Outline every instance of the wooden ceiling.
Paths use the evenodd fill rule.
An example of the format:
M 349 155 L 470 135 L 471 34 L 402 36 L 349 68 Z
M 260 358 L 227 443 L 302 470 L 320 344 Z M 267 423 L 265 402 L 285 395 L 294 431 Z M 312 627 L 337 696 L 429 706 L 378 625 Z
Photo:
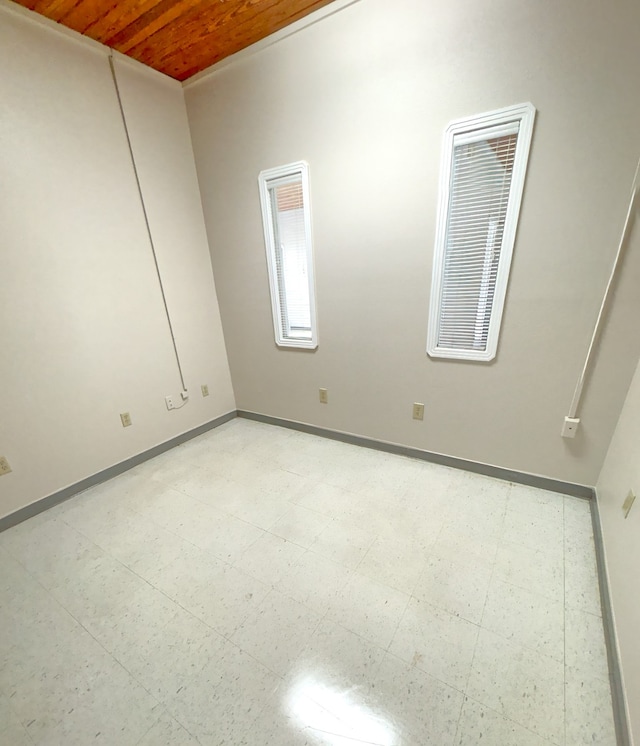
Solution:
M 333 0 L 16 0 L 17 3 L 102 43 L 180 81 L 184 80 L 224 58 L 258 41 L 331 2 Z

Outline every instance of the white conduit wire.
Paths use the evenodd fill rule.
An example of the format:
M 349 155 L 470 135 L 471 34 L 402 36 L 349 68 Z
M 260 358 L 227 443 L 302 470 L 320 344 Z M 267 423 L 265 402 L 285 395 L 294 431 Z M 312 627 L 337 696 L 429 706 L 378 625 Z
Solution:
M 182 399 L 185 400 L 185 395 L 187 390 L 177 347 L 175 336 L 167 302 L 165 292 L 147 212 L 143 194 L 127 124 L 117 78 L 112 54 L 109 54 L 108 59 L 124 128 L 128 147 L 147 232 L 151 247 L 154 262 L 172 342 L 182 388 Z
M 632 223 L 632 218 L 639 184 L 640 164 L 639 160 L 633 180 L 631 195 L 622 233 L 613 265 L 600 308 L 583 367 L 575 389 L 569 412 L 567 418 L 576 418 L 581 399 L 586 378 L 592 363 L 593 357 L 600 333 L 603 319 L 607 308 L 613 284 L 626 246 L 629 229 Z

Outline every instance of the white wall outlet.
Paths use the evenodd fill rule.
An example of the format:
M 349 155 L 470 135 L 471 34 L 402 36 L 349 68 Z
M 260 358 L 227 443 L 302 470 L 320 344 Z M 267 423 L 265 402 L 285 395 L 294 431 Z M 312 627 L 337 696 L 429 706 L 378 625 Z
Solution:
M 128 427 L 132 425 L 132 422 L 131 417 L 129 412 L 125 412 L 120 414 L 121 421 L 123 427 Z
M 209 389 L 207 384 L 203 384 L 201 387 L 201 392 L 203 397 L 205 397 L 209 396 Z
M 319 399 L 320 403 L 327 404 L 328 402 L 328 390 L 325 388 L 320 388 L 319 391 Z
M 572 418 L 568 417 L 565 417 L 561 433 L 562 437 L 567 438 L 574 438 L 578 430 L 580 422 L 580 418 Z
M 630 490 L 624 502 L 622 507 L 624 514 L 624 518 L 626 519 L 634 503 L 636 496 L 632 490 Z
M 3 456 L 1 457 L 0 458 L 0 476 L 10 473 L 12 470 L 7 459 Z
M 168 410 L 171 410 L 175 408 L 175 404 L 174 397 L 170 395 L 165 397 L 165 402 Z
M 413 411 L 412 415 L 413 419 L 418 420 L 424 420 L 424 403 L 413 403 Z

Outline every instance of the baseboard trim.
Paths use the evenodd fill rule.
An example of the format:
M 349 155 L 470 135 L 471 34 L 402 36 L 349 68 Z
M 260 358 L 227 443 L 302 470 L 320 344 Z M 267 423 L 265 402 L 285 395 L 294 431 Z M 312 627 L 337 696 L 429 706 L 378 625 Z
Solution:
M 243 410 L 234 410 L 166 441 L 26 506 L 0 519 L 0 532 L 5 530 L 41 513 L 90 488 L 117 476 L 142 463 L 237 417 L 248 419 L 372 449 L 418 459 L 479 474 L 586 499 L 590 501 L 603 621 L 611 687 L 614 720 L 618 746 L 632 746 L 629 729 L 618 649 L 607 573 L 602 531 L 596 491 L 591 487 L 437 453 L 299 422 Z
M 618 746 L 632 746 L 626 704 L 612 604 L 607 571 L 602 528 L 598 504 L 597 493 L 594 489 L 594 498 L 591 502 L 591 512 L 602 613 L 603 624 L 607 654 L 616 738 Z
M 108 480 L 144 462 L 233 419 L 237 416 L 237 410 L 229 412 L 127 459 L 45 497 L 6 516 L 0 518 L 0 532 L 5 530 L 39 514 L 79 493 Z
M 594 502 L 595 493 L 592 487 L 464 459 L 389 442 L 300 422 L 244 410 L 233 410 L 227 413 L 114 465 L 0 518 L 0 532 L 18 524 L 60 503 L 89 488 L 106 481 L 148 460 L 233 419 L 239 417 L 278 426 L 380 451 L 419 459 L 449 467 L 590 500 Z M 598 571 L 602 573 L 601 530 L 594 522 L 594 536 L 600 536 L 600 548 L 597 543 Z M 605 587 L 606 579 L 601 584 L 601 588 Z
M 239 417 L 274 425 L 384 452 L 411 457 L 446 466 L 500 479 L 590 500 L 593 500 L 594 492 L 592 487 L 563 481 L 538 475 L 505 468 L 411 447 L 299 422 L 244 410 L 237 411 Z

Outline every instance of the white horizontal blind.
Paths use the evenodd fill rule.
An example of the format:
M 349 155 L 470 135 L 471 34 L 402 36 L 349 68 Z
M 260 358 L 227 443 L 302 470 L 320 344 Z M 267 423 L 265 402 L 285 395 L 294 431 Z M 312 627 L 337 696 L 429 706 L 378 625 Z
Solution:
M 451 124 L 446 135 L 433 275 L 428 349 L 429 355 L 490 361 L 495 355 L 499 330 L 532 130 L 534 110 L 530 103 Z
M 281 346 L 316 347 L 315 314 L 308 193 L 307 172 L 306 164 L 301 163 L 264 172 L 260 176 L 260 184 L 265 236 L 276 338 L 276 342 Z
M 491 137 L 469 144 L 457 144 L 454 136 L 453 160 L 449 217 L 446 232 L 440 320 L 438 331 L 438 346 L 456 349 L 486 350 L 497 275 L 511 185 L 516 145 L 518 135 L 515 133 L 497 138 Z
M 298 338 L 311 339 L 311 320 L 307 261 L 304 207 L 301 177 L 292 182 L 269 184 L 270 203 L 275 239 L 275 253 L 276 273 L 282 328 L 286 339 Z

